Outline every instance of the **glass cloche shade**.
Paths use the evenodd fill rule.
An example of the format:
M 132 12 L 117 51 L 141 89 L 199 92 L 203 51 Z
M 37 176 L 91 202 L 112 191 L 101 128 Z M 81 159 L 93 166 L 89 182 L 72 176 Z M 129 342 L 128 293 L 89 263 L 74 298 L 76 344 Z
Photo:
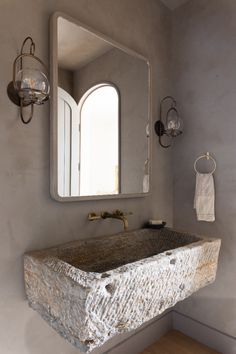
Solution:
M 176 137 L 181 134 L 182 134 L 183 130 L 183 123 L 179 116 L 177 109 L 175 107 L 171 107 L 168 111 L 166 117 L 166 135 L 170 137 Z
M 19 96 L 23 101 L 25 105 L 33 103 L 36 104 L 41 104 L 48 99 L 50 87 L 49 82 L 47 77 L 44 73 L 37 69 L 29 68 L 25 68 L 18 71 L 15 78 L 14 86 Z

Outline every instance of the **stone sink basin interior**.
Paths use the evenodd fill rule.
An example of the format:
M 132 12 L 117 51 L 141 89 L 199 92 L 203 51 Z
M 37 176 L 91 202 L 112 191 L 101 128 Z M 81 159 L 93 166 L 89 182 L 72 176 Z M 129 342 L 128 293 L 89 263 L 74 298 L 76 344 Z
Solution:
M 95 272 L 102 273 L 117 268 L 126 264 L 135 262 L 176 248 L 185 246 L 192 243 L 200 240 L 200 238 L 196 236 L 171 232 L 169 234 L 165 231 L 168 229 L 158 230 L 151 229 L 149 230 L 143 229 L 142 231 L 134 232 L 128 232 L 121 234 L 104 237 L 76 243 L 71 248 L 68 244 L 68 248 L 64 247 L 56 251 L 55 256 L 67 263 L 86 272 Z
M 30 306 L 40 314 L 58 333 L 82 351 L 87 353 L 100 346 L 116 334 L 125 332 L 135 329 L 174 305 L 215 280 L 220 246 L 220 240 L 176 231 L 168 228 L 158 230 L 144 229 L 91 239 L 74 241 L 45 250 L 28 252 L 24 257 L 24 272 L 26 293 Z

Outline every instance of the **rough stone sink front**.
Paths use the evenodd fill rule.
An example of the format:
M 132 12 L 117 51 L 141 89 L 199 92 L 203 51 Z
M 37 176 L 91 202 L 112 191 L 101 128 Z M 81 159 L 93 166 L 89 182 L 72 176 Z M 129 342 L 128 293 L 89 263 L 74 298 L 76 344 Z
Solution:
M 115 334 L 133 330 L 199 289 L 215 280 L 220 244 L 220 240 L 193 235 L 165 228 L 160 230 L 142 229 L 130 232 L 87 240 L 81 240 L 60 245 L 56 247 L 40 251 L 35 251 L 25 254 L 24 265 L 26 291 L 30 306 L 34 309 L 60 334 L 81 350 L 87 352 L 101 345 Z

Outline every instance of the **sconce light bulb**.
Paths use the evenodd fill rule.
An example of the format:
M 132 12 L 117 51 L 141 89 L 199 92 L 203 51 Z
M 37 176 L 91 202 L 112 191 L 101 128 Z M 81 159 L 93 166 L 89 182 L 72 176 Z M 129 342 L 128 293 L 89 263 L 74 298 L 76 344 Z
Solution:
M 168 136 L 175 137 L 181 134 L 182 132 L 182 122 L 178 115 L 177 111 L 175 108 L 171 108 L 173 109 L 170 109 L 167 115 L 166 124 L 166 133 Z
M 180 127 L 180 122 L 176 120 L 169 120 L 168 122 L 167 129 L 170 130 L 178 130 Z

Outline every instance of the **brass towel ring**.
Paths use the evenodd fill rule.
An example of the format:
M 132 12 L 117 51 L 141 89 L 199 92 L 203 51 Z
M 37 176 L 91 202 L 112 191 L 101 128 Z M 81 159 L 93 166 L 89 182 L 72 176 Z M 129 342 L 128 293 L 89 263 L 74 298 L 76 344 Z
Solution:
M 199 172 L 197 169 L 197 162 L 201 159 L 206 158 L 207 160 L 211 160 L 213 162 L 214 166 L 213 170 L 209 173 L 213 174 L 216 170 L 217 165 L 215 159 L 211 156 L 209 152 L 207 152 L 207 153 L 197 158 L 194 164 L 194 169 L 196 173 L 200 173 Z

